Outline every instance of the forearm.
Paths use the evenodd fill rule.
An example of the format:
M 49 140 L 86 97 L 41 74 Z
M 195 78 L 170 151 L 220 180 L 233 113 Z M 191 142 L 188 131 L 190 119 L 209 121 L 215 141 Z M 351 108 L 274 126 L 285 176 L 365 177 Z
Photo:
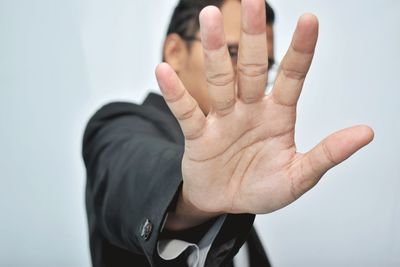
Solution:
M 181 170 L 182 148 L 178 145 L 160 138 L 156 129 L 140 118 L 133 116 L 123 116 L 109 112 L 104 114 L 99 113 L 89 122 L 83 144 L 83 152 L 87 173 L 86 201 L 90 221 L 107 241 L 112 244 L 138 254 L 145 254 L 152 263 L 161 225 L 170 204 L 174 198 L 178 199 L 178 190 L 182 180 Z

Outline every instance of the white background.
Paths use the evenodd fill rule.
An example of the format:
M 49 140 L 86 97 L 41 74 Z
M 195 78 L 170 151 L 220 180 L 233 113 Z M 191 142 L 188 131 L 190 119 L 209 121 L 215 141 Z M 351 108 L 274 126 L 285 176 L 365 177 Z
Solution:
M 80 154 L 83 129 L 90 115 L 102 104 L 114 100 L 141 101 L 150 89 L 157 90 L 153 69 L 161 57 L 161 44 L 172 9 L 177 1 L 89 0 L 0 0 L 0 266 L 90 266 L 84 202 L 85 173 Z M 256 224 L 274 266 L 400 266 L 400 169 L 398 153 L 400 149 L 399 99 L 400 41 L 400 2 L 393 0 L 312 1 L 308 0 L 270 0 L 277 14 L 275 31 L 277 59 L 282 57 L 288 45 L 298 17 L 305 12 L 314 12 L 320 19 L 320 37 L 316 55 L 300 101 L 296 137 L 300 151 L 306 151 L 332 131 L 359 123 L 367 124 L 375 128 L 376 138 L 371 145 L 326 175 L 317 187 L 289 207 L 274 213 L 257 217 Z

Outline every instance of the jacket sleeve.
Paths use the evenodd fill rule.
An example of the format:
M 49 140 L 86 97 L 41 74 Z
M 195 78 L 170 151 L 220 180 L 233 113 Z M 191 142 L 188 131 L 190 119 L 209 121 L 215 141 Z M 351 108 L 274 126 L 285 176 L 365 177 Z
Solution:
M 109 105 L 104 107 L 93 116 L 87 126 L 83 141 L 83 155 L 87 173 L 87 204 L 89 216 L 104 237 L 112 244 L 138 254 L 145 255 L 150 263 L 154 266 L 158 237 L 160 228 L 169 207 L 176 199 L 182 181 L 181 162 L 183 151 L 182 147 L 168 140 L 153 123 L 132 111 L 127 112 L 116 105 Z

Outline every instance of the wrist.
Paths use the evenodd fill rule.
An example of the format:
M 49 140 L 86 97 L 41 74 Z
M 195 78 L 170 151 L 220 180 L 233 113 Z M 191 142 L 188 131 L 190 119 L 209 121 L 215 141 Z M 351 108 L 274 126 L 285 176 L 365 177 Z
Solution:
M 201 210 L 191 203 L 183 186 L 179 193 L 179 195 L 175 210 L 168 213 L 168 217 L 165 226 L 165 228 L 171 231 L 178 231 L 193 227 L 203 223 L 209 220 L 222 214 L 223 213 L 216 213 L 206 212 Z

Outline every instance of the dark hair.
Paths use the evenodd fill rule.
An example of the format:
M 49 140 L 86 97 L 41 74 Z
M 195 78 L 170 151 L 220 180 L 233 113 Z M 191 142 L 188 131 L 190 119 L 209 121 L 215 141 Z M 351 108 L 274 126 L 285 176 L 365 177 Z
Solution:
M 167 31 L 167 35 L 174 33 L 179 35 L 184 38 L 187 37 L 192 37 L 200 28 L 198 19 L 200 11 L 205 7 L 209 5 L 213 5 L 220 8 L 223 4 L 225 0 L 180 0 L 176 7 L 174 11 Z M 266 24 L 273 25 L 275 18 L 275 14 L 273 10 L 270 5 L 266 1 Z

